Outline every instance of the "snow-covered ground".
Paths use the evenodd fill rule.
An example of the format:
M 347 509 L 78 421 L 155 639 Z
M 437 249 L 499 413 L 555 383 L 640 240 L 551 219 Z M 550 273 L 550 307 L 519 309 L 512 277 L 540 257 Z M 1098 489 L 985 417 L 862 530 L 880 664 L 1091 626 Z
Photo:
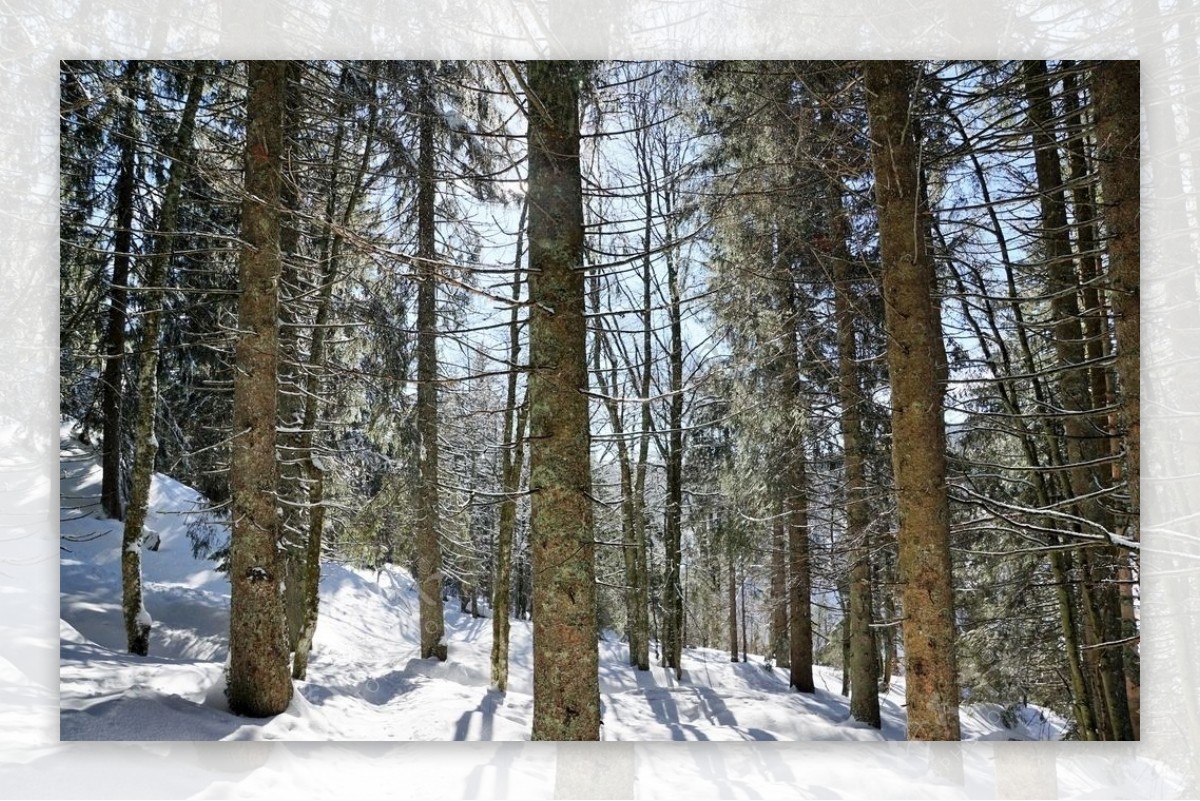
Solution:
M 61 431 L 61 739 L 72 740 L 528 740 L 532 713 L 532 640 L 529 622 L 512 622 L 509 690 L 503 695 L 488 688 L 492 621 L 458 613 L 456 604 L 447 604 L 447 662 L 417 659 L 416 594 L 413 579 L 398 567 L 372 573 L 329 562 L 322 567 L 320 617 L 307 681 L 299 682 L 287 712 L 263 721 L 231 715 L 225 702 L 223 673 L 228 625 L 229 585 L 210 561 L 193 558 L 187 525 L 205 519 L 198 493 L 161 474 L 153 479 L 147 528 L 158 535 L 158 549 L 143 549 L 145 605 L 154 621 L 150 657 L 125 654 L 120 601 L 120 524 L 104 519 L 99 510 L 100 470 L 95 453 L 72 438 L 66 424 Z M 882 699 L 883 728 L 880 732 L 849 720 L 848 701 L 839 694 L 841 671 L 818 666 L 816 694 L 790 693 L 785 670 L 764 668 L 762 657 L 731 664 L 725 651 L 686 649 L 682 681 L 660 667 L 641 673 L 628 666 L 626 645 L 607 639 L 600 644 L 600 684 L 604 740 L 705 741 L 903 740 L 905 724 L 902 678 Z M 1010 729 L 1003 722 L 999 705 L 971 705 L 962 709 L 963 739 L 1019 740 L 1060 738 L 1065 722 L 1032 707 L 1020 709 L 1020 720 Z

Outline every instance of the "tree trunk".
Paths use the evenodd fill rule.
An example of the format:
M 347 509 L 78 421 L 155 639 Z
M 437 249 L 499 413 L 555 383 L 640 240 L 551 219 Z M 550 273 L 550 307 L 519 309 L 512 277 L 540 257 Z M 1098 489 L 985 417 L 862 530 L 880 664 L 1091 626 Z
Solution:
M 137 130 L 136 122 L 137 84 L 140 62 L 129 61 L 123 77 L 123 100 L 121 136 L 119 142 L 120 155 L 116 191 L 112 278 L 109 293 L 109 308 L 105 344 L 105 360 L 102 384 L 103 447 L 101 500 L 104 513 L 112 520 L 122 520 L 124 515 L 122 492 L 121 457 L 122 411 L 121 404 L 125 348 L 125 336 L 133 228 Z
M 321 373 L 325 365 L 325 345 L 332 303 L 332 289 L 339 271 L 340 237 L 326 236 L 322 260 L 326 265 L 322 277 L 317 311 L 314 321 L 310 350 L 310 362 L 304 385 L 305 394 L 301 449 L 308 486 L 308 527 L 305 544 L 302 580 L 303 584 L 302 605 L 303 614 L 294 646 L 292 676 L 299 681 L 305 679 L 319 611 L 319 584 L 325 512 L 324 501 L 324 471 L 318 464 L 313 452 L 321 390 Z M 331 194 L 327 207 L 326 223 L 331 230 L 335 199 Z M 364 157 L 364 164 L 371 148 L 368 143 Z M 354 205 L 351 199 L 346 216 Z
M 670 387 L 671 393 L 668 422 L 668 448 L 666 456 L 666 512 L 664 524 L 665 567 L 664 592 L 666 598 L 663 666 L 674 668 L 676 680 L 682 679 L 682 659 L 684 617 L 683 588 L 681 581 L 682 541 L 682 515 L 683 409 L 682 374 L 683 362 L 680 295 L 678 268 L 673 251 L 667 251 L 666 258 L 668 270 L 670 334 Z
M 784 504 L 779 503 L 776 518 L 772 526 L 771 559 L 771 652 L 768 657 L 777 665 L 790 667 L 790 656 L 788 606 L 789 595 L 788 588 L 785 510 Z
M 885 564 L 879 572 L 883 579 L 880 583 L 883 588 L 882 597 L 880 601 L 880 619 L 886 622 L 886 628 L 882 629 L 881 665 L 879 683 L 880 691 L 890 690 L 893 676 L 897 673 L 899 657 L 897 645 L 897 631 L 894 622 L 896 618 L 896 611 L 893 592 L 888 586 L 894 583 L 890 581 L 894 573 L 890 560 L 885 555 Z
M 444 642 L 444 612 L 442 592 L 442 552 L 440 539 L 438 458 L 437 323 L 436 314 L 437 274 L 433 261 L 436 257 L 435 224 L 436 182 L 433 147 L 434 108 L 429 75 L 423 75 L 421 80 L 417 211 L 418 215 L 418 250 L 417 367 L 418 379 L 417 424 L 419 439 L 419 476 L 417 538 L 417 559 L 421 640 L 420 655 L 422 659 L 435 658 L 444 661 L 447 657 L 447 648 Z
M 851 666 L 852 658 L 852 646 L 851 631 L 849 623 L 850 616 L 849 601 L 849 577 L 846 577 L 843 581 L 839 582 L 838 595 L 842 615 L 839 627 L 841 635 L 841 696 L 850 697 L 852 690 Z
M 727 540 L 726 547 L 726 552 L 728 568 L 728 591 L 727 595 L 728 609 L 728 629 L 730 661 L 736 663 L 739 657 L 738 650 L 738 615 L 736 562 L 732 543 Z
M 1109 257 L 1109 284 L 1116 323 L 1117 353 L 1116 367 L 1120 383 L 1120 412 L 1126 447 L 1126 474 L 1130 499 L 1130 527 L 1136 540 L 1140 505 L 1140 332 L 1140 149 L 1139 64 L 1135 61 L 1100 61 L 1092 68 L 1092 75 L 1099 170 L 1104 194 L 1103 213 L 1108 235 L 1106 247 Z
M 1131 723 L 1126 695 L 1124 671 L 1118 661 L 1119 646 L 1106 646 L 1105 642 L 1114 642 L 1120 638 L 1120 622 L 1115 605 L 1115 592 L 1101 584 L 1097 574 L 1108 570 L 1097 564 L 1090 549 L 1081 549 L 1083 577 L 1080 583 L 1081 604 L 1085 615 L 1088 645 L 1097 655 L 1100 697 L 1103 703 L 1105 725 L 1102 730 L 1105 740 L 1133 740 Z
M 637 460 L 634 475 L 634 523 L 636 592 L 639 598 L 634 625 L 639 632 L 635 657 L 638 670 L 650 670 L 649 646 L 651 635 L 649 567 L 645 490 L 651 433 L 654 426 L 650 403 L 653 360 L 651 355 L 653 342 L 652 263 L 652 228 L 655 215 L 649 184 L 650 166 L 639 166 L 646 178 L 647 188 L 643 195 L 644 217 L 642 272 L 642 350 L 639 394 L 641 398 L 640 428 Z M 657 622 L 655 636 L 659 635 Z
M 779 269 L 784 283 L 784 307 L 789 317 L 784 327 L 784 346 L 782 370 L 785 403 L 789 411 L 785 440 L 787 447 L 785 455 L 786 522 L 789 557 L 788 569 L 789 623 L 787 632 L 789 643 L 789 685 L 800 692 L 815 693 L 813 668 L 812 589 L 809 541 L 809 509 L 805 428 L 808 424 L 808 411 L 800 379 L 802 358 L 798 343 L 802 335 L 795 285 L 785 262 Z
M 744 663 L 748 661 L 749 634 L 748 633 L 748 607 L 746 601 L 746 582 L 745 567 L 743 569 L 740 586 L 741 604 L 741 618 L 742 640 L 741 646 L 742 662 Z
M 933 280 L 933 265 L 926 248 L 920 194 L 918 151 L 908 111 L 914 101 L 916 71 L 908 62 L 866 62 L 864 73 L 870 122 L 879 222 L 885 308 L 889 340 L 887 352 L 892 398 L 893 463 L 899 520 L 898 567 L 904 613 L 903 627 L 909 740 L 959 740 L 958 687 L 946 480 L 945 437 L 939 364 L 944 361 L 944 345 L 938 336 L 930 290 Z
M 1101 486 L 1099 470 L 1093 465 L 1105 455 L 1093 431 L 1105 429 L 1096 414 L 1084 364 L 1086 360 L 1077 298 L 1078 284 L 1070 241 L 1059 154 L 1053 126 L 1053 113 L 1044 62 L 1032 61 L 1025 64 L 1025 79 L 1041 209 L 1042 244 L 1045 252 L 1054 319 L 1054 344 L 1060 368 L 1058 372 L 1059 404 L 1067 413 L 1064 418 L 1069 487 L 1075 499 L 1074 505 L 1080 516 L 1111 531 L 1111 517 L 1095 497 L 1093 487 Z
M 498 691 L 506 693 L 508 673 L 510 625 L 510 589 L 512 578 L 512 550 L 517 511 L 517 496 L 524 459 L 524 433 L 528 408 L 527 397 L 517 412 L 518 363 L 520 356 L 519 308 L 516 304 L 520 296 L 520 272 L 524 251 L 524 233 L 528 212 L 528 203 L 524 202 L 519 216 L 511 295 L 514 303 L 510 316 L 509 331 L 509 372 L 503 424 L 503 436 L 507 441 L 502 457 L 502 476 L 504 497 L 500 508 L 497 537 L 495 576 L 493 584 L 492 615 L 491 685 Z
M 790 496 L 787 520 L 789 559 L 789 596 L 790 686 L 801 692 L 815 692 L 813 669 L 813 641 L 809 536 L 808 496 L 805 488 L 807 468 L 802 439 L 793 455 L 791 479 L 793 488 Z
M 131 653 L 144 656 L 148 653 L 151 622 L 143 604 L 141 572 L 141 554 L 154 462 L 158 445 L 155 433 L 157 397 L 157 377 L 163 294 L 154 294 L 164 287 L 173 251 L 173 234 L 178 224 L 178 211 L 187 164 L 184 156 L 191 146 L 195 117 L 204 88 L 204 76 L 198 70 L 192 77 L 179 126 L 168 151 L 170 169 L 156 226 L 157 233 L 152 250 L 144 288 L 150 291 L 144 304 L 143 323 L 140 345 L 143 354 L 137 381 L 137 415 L 134 428 L 134 460 L 129 503 L 125 513 L 122 542 L 122 576 L 123 612 L 128 648 Z
M 239 256 L 238 338 L 236 348 L 230 483 L 232 498 L 230 661 L 227 684 L 230 709 L 237 714 L 260 718 L 285 711 L 292 696 L 286 626 L 281 592 L 280 525 L 276 493 L 279 471 L 275 449 L 278 366 L 278 284 L 280 273 L 280 173 L 283 144 L 283 111 L 287 65 L 281 61 L 252 61 L 248 63 L 248 92 L 246 120 L 245 194 L 242 206 L 242 249 Z
M 832 261 L 834 284 L 838 355 L 838 400 L 840 405 L 845 469 L 846 517 L 845 541 L 850 551 L 849 601 L 851 716 L 876 728 L 881 726 L 878 693 L 879 664 L 877 647 L 871 624 L 873 606 L 871 565 L 861 420 L 862 396 L 858 374 L 850 268 L 845 243 L 846 229 L 840 189 L 831 185 L 829 203 L 831 213 L 835 251 Z
M 1140 539 L 1140 150 L 1139 64 L 1135 61 L 1100 61 L 1091 68 L 1099 169 L 1104 195 L 1103 215 L 1108 235 L 1106 246 L 1109 257 L 1108 281 L 1116 323 L 1117 356 L 1116 367 L 1120 388 L 1119 416 L 1125 445 L 1126 483 L 1130 499 L 1127 532 L 1132 539 Z M 1136 647 L 1130 645 L 1125 654 L 1126 685 L 1133 738 L 1140 739 L 1140 680 Z M 1117 568 L 1122 590 L 1122 637 L 1131 638 L 1136 635 L 1131 584 L 1126 581 L 1132 574 L 1126 565 Z
M 597 740 L 600 732 L 596 603 L 588 405 L 583 250 L 582 197 L 579 151 L 579 86 L 584 67 L 576 62 L 528 62 L 529 124 L 530 368 L 529 380 L 531 467 L 530 475 L 533 575 L 534 711 L 533 740 Z

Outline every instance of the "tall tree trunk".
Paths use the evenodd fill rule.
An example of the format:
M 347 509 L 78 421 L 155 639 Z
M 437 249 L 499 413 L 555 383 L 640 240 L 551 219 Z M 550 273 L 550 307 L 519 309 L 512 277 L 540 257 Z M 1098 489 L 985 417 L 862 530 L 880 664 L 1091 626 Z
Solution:
M 652 230 L 655 217 L 652 194 L 650 190 L 650 166 L 639 161 L 639 173 L 647 185 L 643 195 L 644 215 L 642 274 L 642 341 L 641 372 L 639 377 L 640 423 L 637 460 L 634 473 L 634 522 L 636 591 L 639 597 L 634 626 L 639 631 L 637 652 L 633 655 L 639 670 L 650 670 L 649 646 L 651 635 L 649 565 L 645 490 L 651 435 L 654 426 L 650 403 L 653 359 L 651 355 L 653 342 L 652 263 Z M 656 622 L 654 635 L 659 636 L 658 626 Z
M 278 714 L 286 709 L 292 694 L 286 626 L 281 591 L 280 526 L 276 493 L 279 473 L 275 447 L 278 367 L 278 284 L 281 266 L 280 245 L 281 159 L 283 152 L 283 111 L 287 65 L 281 61 L 248 61 L 248 92 L 246 120 L 245 194 L 242 206 L 242 249 L 239 256 L 238 340 L 236 346 L 230 486 L 232 497 L 230 652 L 228 695 L 231 711 L 256 718 Z
M 842 665 L 841 678 L 841 695 L 848 698 L 851 694 L 851 678 L 852 644 L 850 621 L 849 594 L 849 577 L 847 576 L 839 580 L 838 591 L 838 597 L 841 614 L 841 621 L 839 625 L 841 636 L 841 661 Z
M 1109 257 L 1108 281 L 1116 323 L 1117 354 L 1116 368 L 1120 385 L 1119 415 L 1125 446 L 1126 482 L 1130 499 L 1127 532 L 1132 539 L 1140 539 L 1140 181 L 1140 137 L 1139 64 L 1135 61 L 1100 61 L 1091 68 L 1099 169 L 1104 195 L 1103 215 L 1108 235 L 1106 247 Z M 1137 674 L 1138 656 L 1134 646 L 1126 647 L 1126 676 L 1132 736 L 1140 739 L 1140 678 Z M 1118 569 L 1122 592 L 1122 635 L 1128 639 L 1136 635 L 1128 556 L 1122 555 L 1123 564 Z
M 437 320 L 436 302 L 437 286 L 435 224 L 436 183 L 434 153 L 434 108 L 430 75 L 424 74 L 421 79 L 417 212 L 418 216 L 418 250 L 417 367 L 418 379 L 417 422 L 419 441 L 419 475 L 417 539 L 417 560 L 419 591 L 419 612 L 421 636 L 420 651 L 421 658 L 447 659 L 447 648 L 444 642 L 444 611 L 442 593 L 442 552 L 440 538 L 438 457 Z
M 1032 61 L 1025 63 L 1025 78 L 1041 208 L 1042 243 L 1045 254 L 1054 320 L 1054 344 L 1061 369 L 1058 373 L 1059 404 L 1068 414 L 1064 415 L 1069 486 L 1079 516 L 1111 531 L 1111 516 L 1095 496 L 1094 487 L 1101 486 L 1099 471 L 1094 464 L 1105 456 L 1094 431 L 1104 429 L 1103 422 L 1097 423 L 1085 366 L 1086 360 L 1077 298 L 1078 282 L 1070 240 L 1059 154 L 1053 124 L 1053 113 L 1044 62 Z
M 644 603 L 640 589 L 639 567 L 637 554 L 638 544 L 635 520 L 637 508 L 633 493 L 633 472 L 631 456 L 625 436 L 624 426 L 614 422 L 614 432 L 617 438 L 622 520 L 622 556 L 625 584 L 626 632 L 629 646 L 628 663 L 638 669 L 649 669 L 648 664 L 643 668 L 640 662 L 640 655 L 649 651 L 643 640 L 644 632 L 638 621 Z M 610 419 L 621 420 L 615 403 L 610 403 Z M 614 388 L 617 374 L 614 366 L 612 373 Z
M 879 668 L 877 647 L 871 624 L 873 606 L 871 565 L 861 420 L 862 395 L 859 381 L 854 326 L 854 312 L 849 262 L 845 244 L 846 228 L 840 188 L 831 184 L 829 206 L 833 219 L 834 254 L 832 260 L 834 284 L 838 356 L 838 400 L 840 405 L 845 469 L 846 517 L 845 539 L 850 549 L 849 599 L 851 716 L 876 728 L 881 726 L 878 687 Z
M 649 400 L 650 390 L 650 373 L 652 362 L 650 355 L 650 306 L 646 304 L 643 308 L 644 336 L 640 395 L 642 399 L 637 460 L 634 466 L 632 499 L 633 505 L 634 571 L 635 593 L 637 597 L 633 626 L 637 633 L 636 648 L 631 656 L 638 670 L 650 670 L 650 645 L 651 635 L 648 548 L 645 490 L 652 423 Z M 644 277 L 644 296 L 649 297 L 649 265 L 647 261 Z
M 1089 634 L 1088 645 L 1098 653 L 1101 698 L 1106 712 L 1106 740 L 1133 740 L 1123 667 L 1117 660 L 1120 647 L 1105 644 L 1118 642 L 1120 635 L 1120 622 L 1115 590 L 1103 585 L 1100 575 L 1108 572 L 1109 565 L 1099 565 L 1090 549 L 1081 549 L 1083 578 L 1080 583 L 1081 599 Z
M 579 83 L 585 69 L 578 62 L 528 62 L 529 126 L 530 368 L 529 380 L 531 469 L 530 476 L 533 572 L 534 713 L 533 740 L 599 740 L 598 652 L 588 406 L 583 251 L 582 193 L 579 154 Z
M 517 411 L 517 391 L 520 351 L 519 308 L 516 304 L 520 296 L 520 271 L 524 253 L 524 233 L 528 212 L 528 201 L 522 203 L 518 226 L 511 294 L 514 305 L 510 313 L 509 330 L 509 371 L 503 426 L 503 435 L 506 441 L 502 457 L 502 477 L 504 497 L 500 509 L 497 536 L 495 574 L 493 585 L 492 616 L 491 685 L 500 692 L 507 692 L 510 625 L 510 589 L 512 578 L 512 550 L 517 511 L 517 496 L 524 459 L 524 433 L 528 405 L 525 401 Z
M 668 447 L 666 457 L 666 512 L 664 524 L 665 565 L 664 592 L 666 596 L 664 650 L 664 666 L 673 668 L 677 681 L 682 678 L 682 653 L 684 630 L 684 602 L 681 578 L 682 544 L 682 521 L 683 405 L 682 382 L 683 357 L 680 280 L 677 262 L 673 250 L 666 253 L 669 291 L 670 349 L 669 357 L 671 393 L 668 422 Z
M 1064 123 L 1070 133 L 1065 144 L 1068 155 L 1069 173 L 1078 258 L 1078 275 L 1082 305 L 1081 312 L 1088 379 L 1094 407 L 1100 409 L 1110 407 L 1114 393 L 1108 367 L 1103 363 L 1110 355 L 1110 335 L 1104 296 L 1098 283 L 1101 271 L 1096 232 L 1097 220 L 1086 148 L 1086 137 L 1074 72 L 1070 61 L 1062 64 Z M 1105 433 L 1110 443 L 1100 451 L 1107 450 L 1119 458 L 1120 446 L 1115 437 L 1115 414 L 1105 413 L 1106 427 L 1094 435 Z M 1110 475 L 1117 481 L 1120 477 L 1119 463 L 1114 462 Z
M 959 740 L 959 692 L 953 611 L 955 606 L 950 555 L 943 402 L 939 363 L 944 361 L 944 344 L 938 336 L 930 290 L 933 282 L 933 265 L 926 246 L 920 192 L 918 151 L 909 112 L 914 101 L 916 71 L 910 62 L 866 62 L 864 73 L 870 122 L 883 270 L 883 289 L 889 338 L 887 354 L 892 396 L 893 465 L 899 518 L 898 567 L 902 593 L 909 740 Z
M 136 119 L 137 89 L 140 61 L 129 61 L 122 79 L 122 113 L 115 209 L 115 231 L 113 243 L 113 263 L 105 344 L 105 360 L 102 384 L 103 447 L 101 500 L 104 513 L 112 520 L 122 520 L 124 515 L 121 461 L 122 410 L 121 405 L 127 318 L 128 286 L 132 253 L 137 132 Z
M 148 292 L 144 305 L 142 332 L 139 345 L 142 355 L 137 384 L 137 415 L 134 426 L 134 459 L 129 503 L 125 513 L 122 542 L 122 576 L 123 614 L 128 648 L 131 653 L 144 656 L 148 653 L 151 622 L 143 603 L 141 571 L 141 554 L 153 467 L 157 449 L 155 426 L 157 399 L 157 375 L 164 286 L 173 253 L 173 241 L 178 222 L 178 210 L 187 168 L 186 155 L 191 146 L 195 117 L 204 88 L 204 77 L 198 69 L 192 77 L 179 126 L 168 150 L 170 171 L 157 221 L 155 237 L 144 287 Z
M 798 343 L 802 335 L 796 288 L 786 261 L 779 266 L 784 289 L 784 306 L 788 318 L 784 328 L 784 344 L 782 373 L 785 401 L 790 411 L 785 438 L 785 503 L 788 553 L 788 595 L 789 685 L 800 692 L 809 693 L 816 692 L 813 669 L 812 590 L 809 538 L 809 509 L 805 428 L 808 424 L 808 410 L 800 379 L 802 356 Z
M 1116 323 L 1117 352 L 1116 367 L 1120 383 L 1120 413 L 1126 446 L 1126 471 L 1131 513 L 1129 522 L 1135 540 L 1140 506 L 1140 332 L 1140 143 L 1139 64 L 1135 61 L 1100 61 L 1091 68 L 1097 143 L 1097 158 L 1104 196 L 1103 213 L 1108 235 L 1106 247 L 1109 257 L 1108 281 Z
M 813 639 L 811 589 L 811 564 L 810 560 L 808 498 L 806 486 L 807 461 L 803 450 L 804 446 L 802 438 L 792 460 L 791 481 L 792 487 L 787 518 L 789 562 L 789 638 L 790 656 L 788 665 L 790 686 L 801 692 L 815 692 L 815 685 L 813 674 Z

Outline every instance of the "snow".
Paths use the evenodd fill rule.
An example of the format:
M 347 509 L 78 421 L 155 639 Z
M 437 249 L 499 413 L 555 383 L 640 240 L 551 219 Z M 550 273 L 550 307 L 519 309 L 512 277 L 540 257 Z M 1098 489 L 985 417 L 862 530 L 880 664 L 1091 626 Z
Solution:
M 229 598 L 228 582 L 208 560 L 193 557 L 186 529 L 192 520 L 221 526 L 198 493 L 158 473 L 152 479 L 148 525 L 159 535 L 159 549 L 142 551 L 145 620 L 155 617 L 148 658 L 125 654 L 120 601 L 120 523 L 104 518 L 99 505 L 99 469 L 95 454 L 64 432 L 61 441 L 62 530 L 60 652 L 60 731 L 62 740 L 469 740 L 516 741 L 529 739 L 532 714 L 532 633 L 529 621 L 512 621 L 509 690 L 502 695 L 489 687 L 491 620 L 458 613 L 456 604 L 447 604 L 446 630 L 447 662 L 418 659 L 417 592 L 412 577 L 396 566 L 370 572 L 330 562 L 323 565 L 319 621 L 306 681 L 295 682 L 295 694 L 285 713 L 259 721 L 230 714 L 224 694 Z M 686 648 L 682 680 L 660 667 L 641 673 L 627 665 L 627 646 L 608 635 L 599 645 L 604 740 L 649 741 L 872 741 L 905 739 L 904 688 L 901 678 L 881 697 L 883 726 L 879 731 L 850 720 L 847 700 L 840 695 L 840 669 L 816 668 L 817 691 L 812 696 L 789 691 L 786 670 L 764 668 L 762 657 L 731 664 L 724 650 Z M 975 704 L 962 708 L 963 738 L 985 740 L 1059 739 L 1065 721 L 1033 707 L 1018 708 L 1015 726 L 1006 726 L 1003 706 Z

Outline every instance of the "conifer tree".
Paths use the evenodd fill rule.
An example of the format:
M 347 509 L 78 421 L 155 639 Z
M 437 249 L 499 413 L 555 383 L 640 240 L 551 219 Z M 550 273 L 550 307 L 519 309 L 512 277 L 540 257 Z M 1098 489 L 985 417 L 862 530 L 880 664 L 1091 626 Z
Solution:
M 579 152 L 579 86 L 586 68 L 578 62 L 534 62 L 528 63 L 529 166 L 530 342 L 529 417 L 533 592 L 534 703 L 533 736 L 535 740 L 599 740 L 598 658 L 588 402 L 586 397 L 587 377 L 582 203 Z
M 951 568 L 943 409 L 944 387 L 938 366 L 945 356 L 935 317 L 935 306 L 930 295 L 934 270 L 925 242 L 920 189 L 920 165 L 912 115 L 916 93 L 917 67 L 909 62 L 867 62 L 863 69 L 871 130 L 888 339 L 887 354 L 892 396 L 892 457 L 899 517 L 898 568 L 902 590 L 908 734 L 912 740 L 959 740 L 959 696 L 953 612 L 955 607 Z
M 230 476 L 232 503 L 230 654 L 227 687 L 231 711 L 254 718 L 278 714 L 286 709 L 292 694 L 286 627 L 281 590 L 283 564 L 280 552 L 280 524 L 277 509 L 278 464 L 275 450 L 278 367 L 278 288 L 281 264 L 280 243 L 281 163 L 283 152 L 283 117 L 287 64 L 279 61 L 250 61 L 247 65 L 249 90 L 246 105 L 245 175 L 241 236 L 244 243 L 239 260 L 240 287 L 232 449 Z

